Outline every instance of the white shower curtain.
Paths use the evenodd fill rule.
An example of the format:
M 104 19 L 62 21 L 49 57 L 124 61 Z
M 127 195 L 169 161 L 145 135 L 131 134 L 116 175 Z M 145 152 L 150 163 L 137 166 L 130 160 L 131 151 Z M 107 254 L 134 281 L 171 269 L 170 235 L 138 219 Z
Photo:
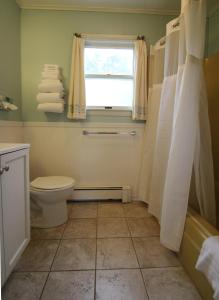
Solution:
M 149 112 L 148 123 L 146 127 L 144 152 L 139 189 L 140 198 L 144 201 L 149 203 L 149 212 L 158 218 L 161 226 L 161 243 L 171 250 L 179 251 L 183 233 L 187 210 L 191 181 L 192 171 L 194 175 L 196 197 L 197 197 L 202 215 L 207 218 L 210 222 L 215 223 L 215 209 L 214 186 L 211 140 L 209 124 L 205 83 L 203 72 L 203 59 L 205 36 L 206 6 L 205 0 L 182 0 L 181 15 L 167 24 L 164 66 L 164 77 L 160 100 L 160 107 L 154 115 L 151 106 L 153 95 L 153 88 L 149 90 Z M 156 141 L 150 135 L 156 131 Z M 152 122 L 158 121 L 156 125 Z
M 170 150 L 169 154 L 164 188 L 162 200 L 161 221 L 161 243 L 167 247 L 175 251 L 179 251 L 184 228 L 193 166 L 195 165 L 195 175 L 196 183 L 198 178 L 197 191 L 197 196 L 202 198 L 208 207 L 214 207 L 213 176 L 209 129 L 207 113 L 206 109 L 207 105 L 203 72 L 203 59 L 206 13 L 205 0 L 189 0 L 183 2 L 183 7 L 180 18 L 180 31 L 179 64 L 177 78 L 177 84 L 173 117 L 173 123 Z M 207 156 L 203 150 L 200 140 L 204 140 L 208 144 L 204 146 L 207 150 Z M 202 187 L 208 187 L 211 199 L 204 193 Z M 200 116 L 204 116 L 205 123 L 200 128 Z M 210 177 L 203 176 L 206 170 Z M 211 217 L 214 222 L 214 211 Z M 204 157 L 204 161 L 200 160 Z
M 163 79 L 164 69 L 164 47 L 165 41 L 162 37 L 162 39 L 158 41 L 154 47 L 151 47 L 150 55 L 149 72 L 149 84 L 148 107 L 148 116 L 145 128 L 144 137 L 144 143 L 142 157 L 142 164 L 140 172 L 139 191 L 139 196 L 146 204 L 149 200 L 149 193 L 151 180 L 152 166 L 153 162 L 154 150 L 156 139 L 157 123 L 160 104 L 160 99 Z
M 162 88 L 159 115 L 157 127 L 156 143 L 154 151 L 154 158 L 153 163 L 151 183 L 149 197 L 149 212 L 155 216 L 160 222 L 164 186 L 165 184 L 167 163 L 168 161 L 171 139 L 173 119 L 173 115 L 175 100 L 175 93 L 177 77 L 178 61 L 179 37 L 179 26 L 174 25 L 178 23 L 178 19 L 175 19 L 167 24 L 166 35 L 165 55 L 164 72 L 164 79 Z
M 70 119 L 85 119 L 86 117 L 86 109 L 85 90 L 84 67 L 84 39 L 80 37 L 77 33 L 74 37 L 73 41 L 72 56 L 72 60 L 70 80 L 69 90 L 68 105 L 68 112 L 67 117 Z

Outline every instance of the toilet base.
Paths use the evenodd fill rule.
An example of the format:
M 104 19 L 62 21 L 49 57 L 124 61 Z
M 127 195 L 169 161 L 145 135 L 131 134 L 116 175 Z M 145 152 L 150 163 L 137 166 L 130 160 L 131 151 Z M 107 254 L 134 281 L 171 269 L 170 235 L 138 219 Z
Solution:
M 66 223 L 68 217 L 66 201 L 56 202 L 58 203 L 53 203 L 52 206 L 48 203 L 44 203 L 40 201 L 40 208 L 38 209 L 32 209 L 31 218 L 31 227 L 40 228 L 50 228 L 58 226 L 63 224 Z

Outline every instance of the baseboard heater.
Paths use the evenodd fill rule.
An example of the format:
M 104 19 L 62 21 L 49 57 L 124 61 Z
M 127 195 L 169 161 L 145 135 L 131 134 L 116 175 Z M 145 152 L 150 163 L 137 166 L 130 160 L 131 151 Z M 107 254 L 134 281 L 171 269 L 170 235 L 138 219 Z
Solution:
M 79 201 L 100 200 L 122 200 L 123 203 L 131 202 L 131 187 L 129 186 L 105 186 L 101 187 L 77 187 L 74 189 L 73 196 L 73 200 Z

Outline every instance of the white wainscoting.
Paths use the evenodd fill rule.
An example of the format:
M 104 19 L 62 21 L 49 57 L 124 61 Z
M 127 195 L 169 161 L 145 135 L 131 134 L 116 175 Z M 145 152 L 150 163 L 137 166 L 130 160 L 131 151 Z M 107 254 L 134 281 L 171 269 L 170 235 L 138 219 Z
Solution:
M 23 130 L 23 122 L 11 121 L 0 121 L 0 142 L 3 143 L 23 143 L 24 139 Z
M 72 176 L 76 181 L 76 187 L 91 186 L 131 186 L 132 190 L 132 198 L 137 200 L 137 185 L 139 173 L 144 128 L 144 124 L 121 124 L 91 123 L 40 123 L 24 122 L 24 141 L 31 144 L 30 153 L 30 161 L 31 179 L 40 176 L 59 175 Z M 112 131 L 127 132 L 133 130 L 137 132 L 136 136 L 123 135 L 109 136 L 98 135 L 90 136 L 83 136 L 82 130 L 97 131 Z

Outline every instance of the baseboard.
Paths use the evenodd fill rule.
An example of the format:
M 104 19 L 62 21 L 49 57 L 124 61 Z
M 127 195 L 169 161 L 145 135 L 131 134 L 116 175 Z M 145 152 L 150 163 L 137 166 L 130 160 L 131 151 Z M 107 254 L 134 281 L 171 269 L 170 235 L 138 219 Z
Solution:
M 131 202 L 131 188 L 128 186 L 123 186 L 125 187 L 120 186 L 108 187 L 101 186 L 99 187 L 78 187 L 74 189 L 72 198 L 76 201 L 80 201 L 109 200 L 120 200 L 124 203 Z

